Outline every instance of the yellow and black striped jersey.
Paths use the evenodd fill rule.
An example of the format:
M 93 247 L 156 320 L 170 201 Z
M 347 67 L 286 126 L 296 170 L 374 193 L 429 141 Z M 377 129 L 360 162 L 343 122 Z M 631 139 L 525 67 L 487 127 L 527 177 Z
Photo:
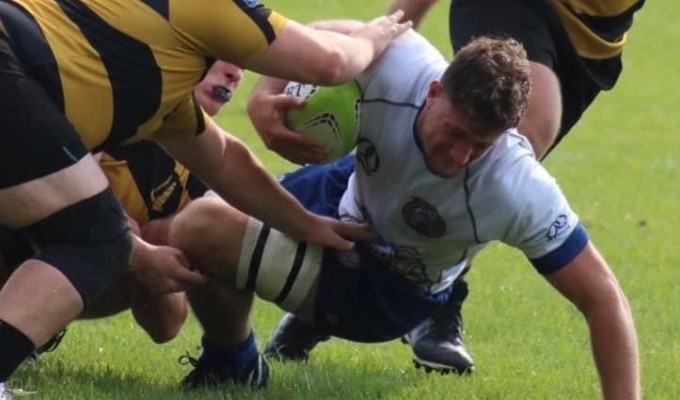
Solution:
M 207 191 L 207 187 L 184 167 L 164 152 L 162 148 L 150 141 L 141 141 L 134 144 L 118 148 L 107 153 L 102 153 L 99 162 L 114 192 L 121 202 L 129 216 L 141 226 L 150 220 L 170 216 L 183 208 L 193 199 L 200 197 Z
M 642 7 L 644 0 L 546 0 L 553 6 L 562 22 L 576 50 L 581 57 L 597 60 L 610 58 L 619 54 L 626 40 L 626 34 L 632 25 L 634 13 Z
M 206 117 L 192 97 L 192 91 L 212 62 L 217 59 L 245 66 L 269 46 L 286 23 L 286 18 L 266 8 L 256 0 L 0 0 L 0 28 L 6 35 L 13 51 L 31 75 L 41 83 L 54 103 L 62 109 L 67 118 L 74 126 L 89 149 L 106 150 L 145 138 L 158 131 L 196 135 L 204 129 Z

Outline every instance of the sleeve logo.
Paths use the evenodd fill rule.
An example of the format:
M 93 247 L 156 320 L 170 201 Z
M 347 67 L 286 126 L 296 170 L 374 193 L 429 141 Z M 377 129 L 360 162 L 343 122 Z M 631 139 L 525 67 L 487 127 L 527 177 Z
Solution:
M 554 240 L 563 232 L 570 226 L 568 220 L 567 216 L 564 214 L 560 214 L 552 223 L 549 228 L 546 237 L 549 242 Z

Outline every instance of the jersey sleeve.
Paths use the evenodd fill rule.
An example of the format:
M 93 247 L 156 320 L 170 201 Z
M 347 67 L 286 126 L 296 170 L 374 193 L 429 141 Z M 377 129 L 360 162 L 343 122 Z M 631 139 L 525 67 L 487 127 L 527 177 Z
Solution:
M 157 132 L 158 134 L 181 135 L 198 135 L 204 131 L 209 120 L 210 116 L 201 108 L 192 91 L 191 95 L 187 96 L 171 113 L 164 118 L 162 126 Z
M 257 0 L 174 0 L 170 13 L 171 21 L 174 27 L 185 43 L 197 50 L 202 54 L 207 54 L 214 58 L 236 64 L 242 67 L 247 67 L 252 60 L 266 50 L 286 24 L 288 19 L 266 7 Z
M 515 211 L 509 217 L 510 219 L 504 242 L 521 250 L 540 274 L 549 274 L 562 268 L 581 252 L 588 242 L 587 234 L 577 215 L 571 208 L 566 198 L 553 177 L 540 165 L 531 168 L 528 164 L 520 167 L 521 173 L 516 174 L 517 178 L 509 182 L 505 187 L 510 204 L 510 209 Z

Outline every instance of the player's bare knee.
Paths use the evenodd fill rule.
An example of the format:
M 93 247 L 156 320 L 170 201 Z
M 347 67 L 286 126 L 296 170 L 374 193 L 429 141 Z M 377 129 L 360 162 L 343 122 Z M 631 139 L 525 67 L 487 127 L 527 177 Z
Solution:
M 35 258 L 53 266 L 63 274 L 80 294 L 85 307 L 89 306 L 107 290 L 113 286 L 116 281 L 127 269 L 132 249 L 132 239 L 126 217 L 121 206 L 109 187 L 103 192 L 68 207 L 36 223 L 22 229 L 37 246 L 39 250 Z
M 236 265 L 241 242 L 247 221 L 247 217 L 220 199 L 211 197 L 196 200 L 175 217 L 171 224 L 168 240 L 170 245 L 180 248 L 196 266 L 208 272 L 220 275 L 224 272 L 225 266 Z

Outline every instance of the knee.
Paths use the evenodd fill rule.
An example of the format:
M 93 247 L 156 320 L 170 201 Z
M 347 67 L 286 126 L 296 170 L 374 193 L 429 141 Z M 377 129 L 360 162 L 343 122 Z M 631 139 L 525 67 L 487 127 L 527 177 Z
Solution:
M 33 241 L 39 249 L 35 258 L 54 266 L 67 278 L 79 293 L 86 307 L 90 305 L 107 290 L 112 287 L 118 278 L 126 271 L 132 248 L 132 239 L 125 214 L 110 188 L 99 194 L 71 206 L 39 222 L 22 229 Z
M 215 268 L 221 268 L 226 264 L 234 264 L 234 255 L 238 255 L 243 235 L 247 222 L 247 216 L 241 213 L 219 198 L 203 198 L 194 201 L 177 215 L 173 219 L 170 225 L 168 239 L 168 244 L 182 250 L 187 256 L 192 264 L 208 272 L 216 272 Z

